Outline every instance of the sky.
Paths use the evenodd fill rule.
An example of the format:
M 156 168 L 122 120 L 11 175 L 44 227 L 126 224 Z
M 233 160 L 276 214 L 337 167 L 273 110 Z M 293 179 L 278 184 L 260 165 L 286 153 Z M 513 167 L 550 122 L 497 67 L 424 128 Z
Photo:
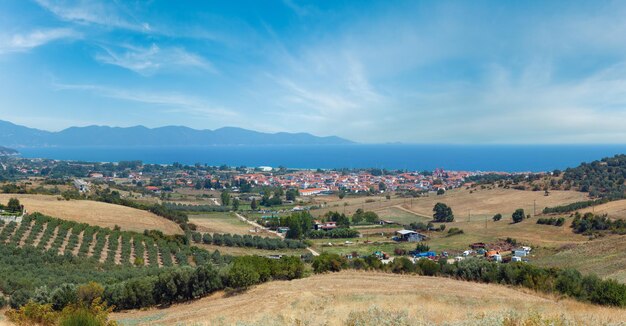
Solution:
M 599 143 L 626 143 L 626 18 L 625 1 L 302 1 L 298 0 L 264 1 L 5 0 L 0 2 L 0 119 L 40 129 L 56 131 L 72 126 L 103 125 L 127 127 L 137 125 L 152 127 L 182 125 L 198 129 L 214 129 L 232 126 L 267 132 L 307 132 L 321 136 L 335 135 L 364 143 L 554 144 Z

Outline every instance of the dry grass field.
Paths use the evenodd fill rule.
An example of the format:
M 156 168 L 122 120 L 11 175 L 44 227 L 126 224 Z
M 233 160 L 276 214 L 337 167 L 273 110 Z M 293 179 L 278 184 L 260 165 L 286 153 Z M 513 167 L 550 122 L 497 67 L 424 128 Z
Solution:
M 260 232 L 254 232 L 255 228 L 249 224 L 239 219 L 232 213 L 227 213 L 218 212 L 214 213 L 196 214 L 189 216 L 189 221 L 197 226 L 199 232 L 214 233 L 225 233 L 246 235 L 245 234 L 264 236 L 270 237 L 275 235 L 269 232 L 261 232 L 265 230 L 256 230 Z
M 518 208 L 523 208 L 527 214 L 533 214 L 534 203 L 536 203 L 537 215 L 542 211 L 544 207 L 549 207 L 561 205 L 588 199 L 585 193 L 570 191 L 552 191 L 549 196 L 545 196 L 543 191 L 525 191 L 510 189 L 495 188 L 497 189 L 474 190 L 473 193 L 465 189 L 455 189 L 450 191 L 446 194 L 441 196 L 432 195 L 428 197 L 418 199 L 413 201 L 413 205 L 404 205 L 410 210 L 422 215 L 432 216 L 432 209 L 437 202 L 441 202 L 446 204 L 452 208 L 457 219 L 467 219 L 471 216 L 473 218 L 489 218 L 498 213 L 505 215 L 509 215 Z
M 433 232 L 429 245 L 435 250 L 464 248 L 467 249 L 469 244 L 476 242 L 491 242 L 509 237 L 513 238 L 520 242 L 530 245 L 554 248 L 579 243 L 587 242 L 587 237 L 573 233 L 570 226 L 572 218 L 567 218 L 565 225 L 560 227 L 548 225 L 544 225 L 536 224 L 536 218 L 527 219 L 519 223 L 513 224 L 510 214 L 504 215 L 502 220 L 495 222 L 490 219 L 485 219 L 481 220 L 472 218 L 470 222 L 462 220 L 451 223 L 446 223 L 447 230 L 454 227 L 462 229 L 464 234 L 447 237 L 445 231 L 443 233 Z
M 569 267 L 574 268 L 585 274 L 595 274 L 601 277 L 614 279 L 621 282 L 626 282 L 626 236 L 612 235 L 573 245 L 568 245 L 558 248 L 553 251 L 548 251 L 538 259 L 534 261 L 535 264 L 548 267 L 558 267 L 562 268 Z
M 415 222 L 420 221 L 423 217 L 432 217 L 432 209 L 437 202 L 443 202 L 451 207 L 458 219 L 468 219 L 471 213 L 472 218 L 482 219 L 489 218 L 498 213 L 504 214 L 511 214 L 516 208 L 523 208 L 528 213 L 532 214 L 535 202 L 538 215 L 546 207 L 556 206 L 589 199 L 585 193 L 573 191 L 552 191 L 549 196 L 545 196 L 543 191 L 525 191 L 499 188 L 491 189 L 475 189 L 471 191 L 463 188 L 449 190 L 445 195 L 438 196 L 433 194 L 427 197 L 413 198 L 395 198 L 387 199 L 381 196 L 355 197 L 347 197 L 342 200 L 334 196 L 322 196 L 314 199 L 319 202 L 325 202 L 327 206 L 322 209 L 311 211 L 314 215 L 318 216 L 330 211 L 337 211 L 351 215 L 358 209 L 369 210 L 377 212 L 386 218 L 411 222 L 412 217 L 406 213 L 412 213 L 416 215 Z M 626 210 L 626 200 L 624 204 Z
M 396 206 L 392 206 L 381 209 L 375 210 L 381 219 L 387 220 L 391 220 L 398 223 L 405 224 L 409 224 L 417 222 L 422 222 L 427 223 L 432 219 L 431 216 L 422 216 L 415 213 L 405 208 L 401 205 Z
M 18 198 L 25 207 L 28 212 L 39 212 L 43 214 L 67 220 L 87 223 L 93 225 L 112 228 L 116 225 L 120 226 L 122 230 L 142 232 L 146 229 L 152 229 L 159 230 L 167 234 L 183 234 L 182 229 L 175 223 L 146 211 L 136 209 L 123 206 L 99 202 L 84 200 L 74 200 L 68 201 L 62 200 L 58 200 L 56 196 L 38 195 L 4 194 L 0 194 L 0 202 L 7 203 L 10 198 Z
M 448 279 L 350 271 L 332 274 L 318 275 L 303 279 L 286 282 L 271 282 L 257 286 L 242 294 L 231 296 L 221 293 L 189 303 L 175 305 L 169 308 L 116 313 L 112 316 L 122 325 L 344 325 L 350 316 L 369 316 L 374 311 L 384 312 L 372 315 L 404 319 L 405 323 L 398 323 L 392 325 L 437 325 L 445 323 L 451 325 L 501 325 L 504 317 L 519 314 L 531 316 L 539 314 L 546 318 L 569 321 L 571 325 L 587 325 L 616 324 L 626 320 L 626 310 L 595 306 L 505 286 L 473 283 Z M 382 320 L 372 321 L 369 325 L 381 324 Z M 521 323 L 509 323 L 509 325 L 522 325 Z M 524 325 L 540 325 L 533 323 Z
M 582 213 L 593 212 L 596 214 L 607 214 L 611 218 L 626 218 L 626 200 L 617 200 L 619 201 L 614 201 L 593 207 L 587 208 L 579 211 Z

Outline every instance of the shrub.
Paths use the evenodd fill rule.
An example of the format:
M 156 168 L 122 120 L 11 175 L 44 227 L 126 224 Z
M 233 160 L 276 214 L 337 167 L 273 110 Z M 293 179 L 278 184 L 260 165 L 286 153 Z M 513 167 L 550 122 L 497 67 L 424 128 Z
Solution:
M 19 289 L 11 295 L 9 302 L 11 308 L 16 309 L 20 307 L 25 305 L 30 299 L 32 295 L 30 292 L 24 289 Z
M 63 284 L 51 292 L 51 296 L 52 304 L 54 309 L 59 310 L 70 304 L 77 303 L 78 299 L 76 288 L 76 286 L 72 284 Z
M 343 257 L 337 254 L 326 253 L 322 253 L 321 255 L 314 258 L 313 261 L 312 266 L 315 273 L 336 272 L 340 271 L 347 266 L 347 260 Z
M 415 251 L 419 253 L 422 252 L 427 252 L 431 249 L 430 248 L 427 244 L 421 242 L 417 244 L 416 247 Z
M 233 288 L 238 289 L 246 289 L 255 284 L 259 282 L 260 276 L 258 272 L 251 266 L 247 264 L 234 264 L 229 271 L 227 276 L 228 280 L 228 285 Z
M 429 259 L 419 259 L 416 264 L 419 269 L 423 275 L 430 276 L 434 276 L 438 274 L 440 270 L 440 265 L 433 261 Z
M 493 216 L 493 221 L 498 221 L 502 219 L 502 214 L 499 213 Z
M 452 236 L 462 234 L 465 232 L 463 230 L 459 228 L 454 227 L 450 229 L 449 230 L 447 236 Z

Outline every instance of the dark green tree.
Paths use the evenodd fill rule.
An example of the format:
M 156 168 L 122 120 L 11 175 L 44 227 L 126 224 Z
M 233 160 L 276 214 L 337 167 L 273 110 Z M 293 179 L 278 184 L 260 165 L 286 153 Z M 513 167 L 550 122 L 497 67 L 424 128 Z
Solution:
M 227 191 L 229 190 L 223 190 L 220 196 L 222 202 L 222 206 L 229 206 L 230 204 L 231 197 L 229 192 Z
M 439 202 L 434 206 L 433 211 L 433 217 L 435 222 L 453 222 L 454 220 L 454 216 L 451 208 L 445 204 Z
M 524 220 L 525 216 L 524 210 L 520 208 L 521 209 L 517 209 L 512 215 L 512 219 L 514 223 L 518 223 Z
M 21 213 L 22 211 L 22 207 L 19 200 L 16 198 L 10 198 L 7 207 L 7 211 L 11 212 L 12 213 Z

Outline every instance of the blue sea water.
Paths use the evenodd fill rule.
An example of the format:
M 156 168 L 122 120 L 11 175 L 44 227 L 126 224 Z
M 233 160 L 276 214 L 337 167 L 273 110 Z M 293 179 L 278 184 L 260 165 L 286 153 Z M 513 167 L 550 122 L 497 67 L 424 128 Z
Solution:
M 436 168 L 443 168 L 449 170 L 531 172 L 548 171 L 576 166 L 582 162 L 588 162 L 617 154 L 626 153 L 626 145 L 426 145 L 390 144 L 360 145 L 276 146 L 223 146 L 154 148 L 156 147 L 128 148 L 117 147 L 97 148 L 20 148 L 21 156 L 28 158 L 48 158 L 52 159 L 109 162 L 128 160 L 140 160 L 145 163 L 168 164 L 172 163 L 221 165 L 254 167 L 259 166 L 282 166 L 294 168 L 375 168 L 421 170 L 432 170 Z

